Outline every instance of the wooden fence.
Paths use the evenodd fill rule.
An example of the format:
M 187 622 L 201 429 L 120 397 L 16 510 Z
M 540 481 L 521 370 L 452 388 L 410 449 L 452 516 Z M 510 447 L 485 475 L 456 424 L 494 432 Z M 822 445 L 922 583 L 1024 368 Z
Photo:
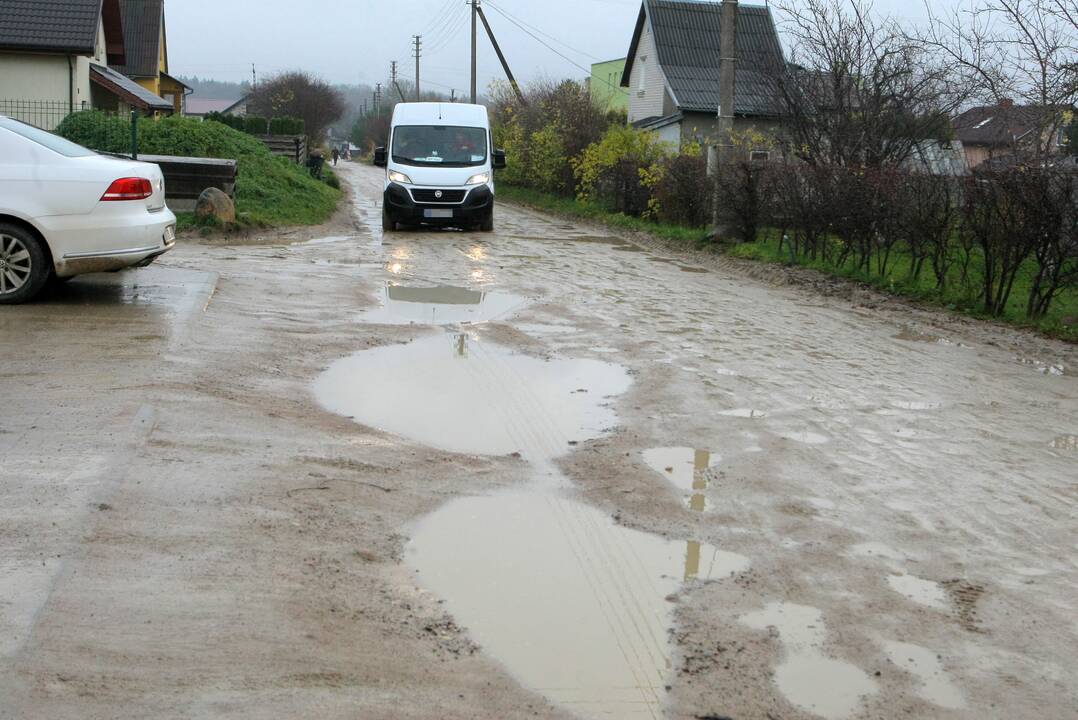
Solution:
M 301 165 L 306 164 L 308 155 L 308 138 L 304 135 L 261 135 L 257 136 L 274 155 L 285 157 Z

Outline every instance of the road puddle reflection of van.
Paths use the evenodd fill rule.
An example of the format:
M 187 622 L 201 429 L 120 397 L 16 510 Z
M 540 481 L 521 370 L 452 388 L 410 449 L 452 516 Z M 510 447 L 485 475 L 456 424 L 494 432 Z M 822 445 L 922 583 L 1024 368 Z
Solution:
M 527 304 L 526 298 L 510 294 L 480 291 L 463 287 L 447 286 L 415 287 L 401 285 L 387 284 L 379 294 L 380 305 L 361 314 L 359 320 L 368 324 L 402 325 L 416 324 L 420 325 L 443 326 L 482 323 L 504 318 Z

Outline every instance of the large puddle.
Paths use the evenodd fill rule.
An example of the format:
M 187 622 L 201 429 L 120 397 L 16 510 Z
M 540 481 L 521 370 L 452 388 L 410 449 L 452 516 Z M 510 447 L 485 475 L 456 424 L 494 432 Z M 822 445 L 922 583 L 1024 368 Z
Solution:
M 414 324 L 438 326 L 472 324 L 500 319 L 525 306 L 527 302 L 525 298 L 509 294 L 487 292 L 452 286 L 412 287 L 388 283 L 379 295 L 380 305 L 359 315 L 362 322 L 374 324 L 401 325 Z
M 568 499 L 552 490 L 515 492 L 454 501 L 423 521 L 414 534 L 407 561 L 418 570 L 421 583 L 445 600 L 449 611 L 487 652 L 498 658 L 523 686 L 539 692 L 584 718 L 661 718 L 661 707 L 671 666 L 667 638 L 672 606 L 666 598 L 680 589 L 683 577 L 722 578 L 749 568 L 748 558 L 696 543 L 674 542 L 616 525 L 607 514 Z
M 608 514 L 571 499 L 571 484 L 551 462 L 582 442 L 603 435 L 618 423 L 611 401 L 630 387 L 630 377 L 624 367 L 591 359 L 540 359 L 480 340 L 468 326 L 504 318 L 526 304 L 525 298 L 458 287 L 412 287 L 390 283 L 382 291 L 379 306 L 360 315 L 363 323 L 440 325 L 444 330 L 409 343 L 366 350 L 332 364 L 314 384 L 317 400 L 328 410 L 423 445 L 454 452 L 497 456 L 518 453 L 535 467 L 534 480 L 524 489 L 452 501 L 417 524 L 406 555 L 422 586 L 442 598 L 454 618 L 523 685 L 585 718 L 660 718 L 671 666 L 668 630 L 672 621 L 671 598 L 687 579 L 721 579 L 749 568 L 749 559 L 696 541 L 675 541 L 618 526 Z M 710 455 L 690 449 L 669 449 L 648 455 L 653 464 L 671 467 L 671 480 L 688 493 L 688 504 L 703 511 Z M 537 336 L 575 331 L 571 326 L 519 326 Z
M 505 455 L 517 452 L 536 462 L 561 456 L 575 443 L 596 437 L 616 424 L 616 417 L 607 400 L 626 391 L 631 380 L 623 367 L 594 360 L 544 360 L 510 351 L 499 345 L 481 342 L 465 332 L 452 332 L 428 337 L 406 344 L 371 349 L 336 362 L 314 383 L 316 398 L 326 409 L 364 424 L 435 448 L 468 454 Z

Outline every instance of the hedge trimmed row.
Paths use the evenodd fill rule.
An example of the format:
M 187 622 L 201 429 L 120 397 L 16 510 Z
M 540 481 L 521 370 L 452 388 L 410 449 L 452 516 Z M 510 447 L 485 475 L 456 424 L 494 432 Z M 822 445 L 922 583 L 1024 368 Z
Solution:
M 253 116 L 240 116 L 230 115 L 214 112 L 206 115 L 206 120 L 221 123 L 239 131 L 254 135 L 300 135 L 305 133 L 305 123 L 302 118 L 288 117 L 277 117 L 269 119 Z

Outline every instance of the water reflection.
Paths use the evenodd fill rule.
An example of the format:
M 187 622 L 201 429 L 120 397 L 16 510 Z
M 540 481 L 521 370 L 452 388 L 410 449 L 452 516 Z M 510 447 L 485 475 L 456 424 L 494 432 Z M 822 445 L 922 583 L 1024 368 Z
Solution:
M 509 294 L 484 292 L 463 287 L 446 286 L 419 287 L 388 283 L 380 294 L 380 305 L 361 314 L 359 318 L 363 323 L 394 325 L 405 324 L 439 325 L 443 326 L 484 322 L 500 319 L 527 305 L 526 298 Z

